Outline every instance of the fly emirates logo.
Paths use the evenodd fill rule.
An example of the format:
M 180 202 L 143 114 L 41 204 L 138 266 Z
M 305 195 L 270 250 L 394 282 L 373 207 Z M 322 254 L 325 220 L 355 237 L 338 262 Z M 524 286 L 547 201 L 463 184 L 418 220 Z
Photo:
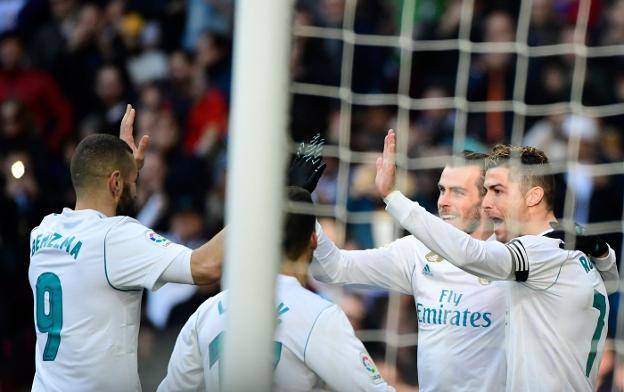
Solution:
M 427 307 L 419 302 L 416 304 L 418 319 L 419 323 L 447 325 L 448 324 L 459 327 L 474 328 L 488 328 L 492 323 L 492 312 L 474 312 L 462 306 L 462 302 L 463 294 L 453 290 L 441 289 L 439 296 L 439 305 L 436 307 Z

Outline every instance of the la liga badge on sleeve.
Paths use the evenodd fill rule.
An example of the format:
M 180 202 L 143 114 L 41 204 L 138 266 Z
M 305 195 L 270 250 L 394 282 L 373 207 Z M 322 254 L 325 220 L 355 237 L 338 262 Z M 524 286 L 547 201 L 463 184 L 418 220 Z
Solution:
M 361 363 L 365 368 L 374 384 L 380 384 L 383 380 L 376 367 L 370 355 L 366 352 L 360 352 Z
M 171 245 L 171 241 L 153 231 L 154 230 L 148 230 L 145 234 L 145 238 L 152 243 L 159 246 L 163 247 L 167 247 Z

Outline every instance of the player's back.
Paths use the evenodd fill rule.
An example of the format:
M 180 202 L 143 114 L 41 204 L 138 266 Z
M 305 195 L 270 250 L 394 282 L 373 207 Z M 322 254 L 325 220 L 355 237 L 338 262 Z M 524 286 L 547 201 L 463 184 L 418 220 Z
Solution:
M 274 390 L 283 391 L 310 391 L 320 381 L 317 375 L 305 365 L 305 352 L 307 339 L 318 316 L 326 309 L 334 305 L 309 291 L 305 289 L 293 278 L 279 275 L 276 293 L 276 311 L 277 325 L 274 340 Z M 197 311 L 197 326 L 199 345 L 202 349 L 206 390 L 219 390 L 219 354 L 218 350 L 222 342 L 225 326 L 225 315 L 227 311 L 227 291 L 222 293 L 203 304 Z
M 124 291 L 113 288 L 108 280 L 106 266 L 105 236 L 111 228 L 127 217 L 107 217 L 94 210 L 75 211 L 65 208 L 63 213 L 49 215 L 31 232 L 31 255 L 29 271 L 29 279 L 35 300 L 35 315 L 37 337 L 36 350 L 36 372 L 32 390 L 61 391 L 113 390 L 118 391 L 140 390 L 136 353 L 142 289 Z
M 559 240 L 538 236 L 524 236 L 510 242 L 523 247 L 528 257 L 529 270 L 527 281 L 509 284 L 511 305 L 510 318 L 507 389 L 513 391 L 552 391 L 559 390 L 594 391 L 607 330 L 606 322 L 609 310 L 606 291 L 599 273 L 582 252 L 558 249 Z
M 303 288 L 295 278 L 279 275 L 277 281 L 275 314 L 277 322 L 274 338 L 274 391 L 311 391 L 326 385 L 335 390 L 394 390 L 384 382 L 363 345 L 355 336 L 346 316 L 336 305 Z M 169 364 L 167 376 L 159 386 L 158 391 L 203 390 L 219 390 L 220 382 L 219 362 L 225 327 L 225 317 L 228 311 L 227 292 L 223 292 L 203 303 L 189 319 L 178 336 Z

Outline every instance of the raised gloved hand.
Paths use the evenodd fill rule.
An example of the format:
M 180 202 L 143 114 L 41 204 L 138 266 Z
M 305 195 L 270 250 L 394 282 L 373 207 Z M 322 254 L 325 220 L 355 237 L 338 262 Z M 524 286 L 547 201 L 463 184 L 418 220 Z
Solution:
M 288 172 L 287 184 L 290 186 L 297 186 L 307 189 L 311 194 L 314 190 L 326 166 L 322 161 L 321 153 L 324 141 L 320 134 L 316 134 L 309 142 L 302 142 L 299 146 L 298 150 L 289 167 Z
M 564 241 L 560 246 L 561 248 L 570 250 L 572 249 L 579 250 L 592 257 L 603 257 L 608 253 L 609 249 L 607 242 L 597 235 L 585 235 L 585 227 L 575 223 L 575 232 L 573 233 L 566 232 L 562 226 L 557 222 L 551 222 L 551 226 L 555 230 L 544 235 L 548 237 L 560 239 Z M 576 237 L 575 245 L 573 249 L 565 243 L 565 239 L 567 233 L 572 236 Z

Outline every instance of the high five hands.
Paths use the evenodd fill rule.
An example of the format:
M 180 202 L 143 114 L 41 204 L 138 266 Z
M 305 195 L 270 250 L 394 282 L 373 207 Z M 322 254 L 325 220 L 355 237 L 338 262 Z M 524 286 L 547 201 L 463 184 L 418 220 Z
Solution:
M 133 128 L 136 112 L 132 105 L 128 104 L 124 115 L 121 121 L 120 130 L 120 138 L 127 143 L 132 150 L 134 158 L 137 164 L 137 168 L 140 170 L 142 168 L 144 159 L 145 152 L 149 144 L 149 135 L 143 135 L 140 140 L 138 146 L 134 142 Z
M 377 171 L 375 181 L 376 186 L 378 191 L 382 197 L 388 196 L 391 192 L 395 190 L 396 174 L 395 153 L 396 155 L 396 134 L 394 130 L 390 129 L 385 137 L 383 152 L 381 157 L 377 158 L 376 167 Z

